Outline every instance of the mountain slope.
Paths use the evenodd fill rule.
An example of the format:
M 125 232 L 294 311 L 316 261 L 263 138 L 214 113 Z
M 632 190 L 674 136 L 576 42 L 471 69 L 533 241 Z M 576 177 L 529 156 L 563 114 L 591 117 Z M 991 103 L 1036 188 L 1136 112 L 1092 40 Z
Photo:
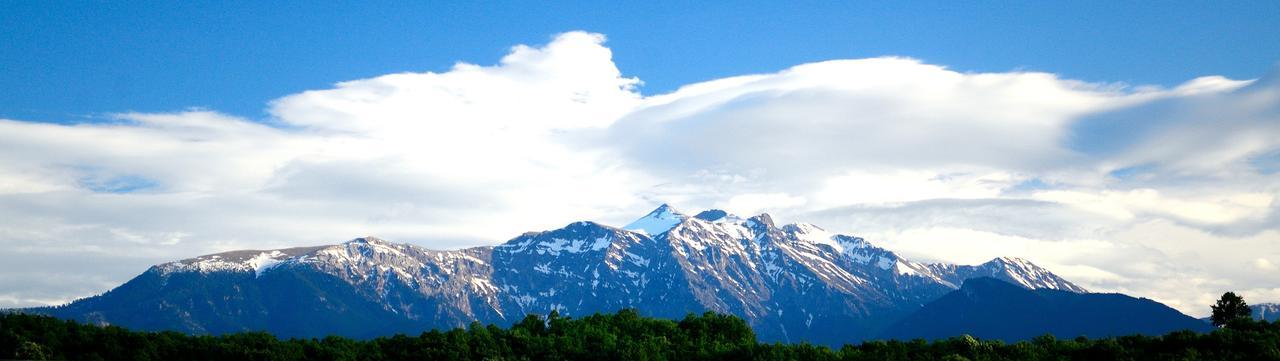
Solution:
M 358 337 L 464 326 L 471 322 L 509 324 L 530 313 L 544 314 L 553 310 L 575 316 L 633 307 L 650 316 L 675 318 L 710 310 L 746 318 L 763 340 L 844 343 L 871 337 L 900 317 L 953 290 L 968 277 L 997 276 L 1025 287 L 1084 292 L 1081 288 L 1025 260 L 1001 258 L 976 266 L 915 263 L 857 237 L 834 234 L 810 224 L 776 225 L 767 213 L 745 219 L 715 209 L 688 216 L 665 204 L 622 229 L 592 222 L 576 222 L 556 230 L 526 233 L 497 246 L 439 251 L 366 237 L 330 246 L 222 253 L 158 265 L 113 291 L 63 306 L 32 310 L 61 317 L 152 330 L 167 329 L 193 333 L 219 333 L 259 329 L 283 336 L 313 337 L 334 334 Z
M 1080 293 L 1089 292 L 1083 288 L 1073 284 L 1058 276 L 1023 259 L 1011 257 L 999 257 L 985 263 L 978 265 L 931 264 L 927 266 L 935 274 L 953 284 L 962 284 L 964 280 L 982 277 L 994 278 L 1026 288 L 1035 289 L 1054 289 Z
M 102 295 L 79 300 L 64 306 L 33 310 L 57 316 L 102 324 L 115 324 L 143 330 L 175 330 L 184 332 L 217 334 L 240 331 L 268 331 L 281 336 L 309 337 L 335 334 L 359 337 L 402 332 L 416 332 L 438 325 L 459 325 L 475 320 L 499 320 L 496 290 L 483 286 L 492 269 L 488 264 L 488 248 L 441 252 L 370 238 L 361 238 L 334 246 L 299 248 L 271 251 L 238 251 L 205 256 L 155 266 L 125 284 Z
M 690 307 L 692 298 L 681 286 L 683 280 L 670 256 L 670 248 L 645 235 L 590 222 L 577 222 L 557 230 L 525 234 L 493 249 L 494 270 L 493 279 L 505 296 L 502 309 L 518 317 L 531 313 L 545 314 L 553 309 L 572 316 L 600 312 L 611 312 L 624 308 L 643 307 L 648 314 L 669 317 L 679 317 L 702 309 Z
M 1138 299 L 1118 294 L 1086 294 L 1044 289 L 1029 290 L 994 278 L 977 278 L 966 280 L 961 288 L 944 296 L 909 315 L 884 331 L 881 337 L 897 339 L 938 339 L 964 334 L 987 339 L 1000 339 L 1009 342 L 1029 339 L 1046 333 L 1065 338 L 1083 335 L 1097 337 L 1136 334 L 1159 335 L 1178 330 L 1209 331 L 1209 327 L 1202 322 L 1149 299 Z
M 1253 318 L 1257 320 L 1264 320 L 1274 322 L 1280 319 L 1280 304 L 1274 303 L 1261 303 L 1259 304 L 1250 305 Z

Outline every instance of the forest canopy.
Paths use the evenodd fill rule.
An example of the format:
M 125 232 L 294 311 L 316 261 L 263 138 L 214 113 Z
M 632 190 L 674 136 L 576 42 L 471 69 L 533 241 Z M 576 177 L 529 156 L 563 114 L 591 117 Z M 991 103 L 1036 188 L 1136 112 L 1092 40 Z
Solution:
M 562 317 L 554 312 L 546 317 L 531 315 L 508 328 L 474 323 L 468 327 L 444 331 L 434 330 L 415 336 L 399 335 L 363 340 L 335 337 L 304 339 L 280 339 L 263 332 L 246 332 L 222 335 L 190 335 L 174 332 L 136 332 L 113 326 L 100 327 L 44 316 L 15 313 L 0 314 L 0 359 L 151 360 L 610 360 L 1047 360 L 1148 359 L 1175 360 L 1280 360 L 1280 322 L 1242 320 L 1207 334 L 1182 330 L 1161 336 L 1130 336 L 1096 339 L 1083 338 L 1059 339 L 1048 334 L 1025 342 L 1007 343 L 996 340 L 980 340 L 964 334 L 943 340 L 880 340 L 834 348 L 804 343 L 758 343 L 749 325 L 737 317 L 713 313 L 690 315 L 679 321 L 644 317 L 634 310 L 623 310 L 613 314 L 597 314 L 580 318 Z

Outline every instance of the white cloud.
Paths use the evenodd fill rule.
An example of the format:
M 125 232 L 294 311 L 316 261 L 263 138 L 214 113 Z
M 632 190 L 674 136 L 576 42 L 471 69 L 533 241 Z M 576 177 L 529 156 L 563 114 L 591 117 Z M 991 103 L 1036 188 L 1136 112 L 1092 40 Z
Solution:
M 877 170 L 898 167 L 982 167 L 1039 169 L 1074 159 L 1071 151 L 1062 148 L 1061 139 L 1067 136 L 1066 122 L 1078 115 L 1133 102 L 1137 95 L 1118 92 L 1106 86 L 1060 80 L 1046 73 L 965 74 L 908 59 L 883 58 L 860 60 L 832 61 L 798 66 L 782 72 L 685 87 L 672 94 L 651 98 L 651 103 L 625 117 L 610 129 L 615 135 L 608 138 L 630 156 L 665 171 L 683 173 L 691 169 L 769 169 L 769 177 L 823 177 L 844 172 L 843 167 Z
M 569 147 L 561 138 L 567 130 L 605 127 L 640 102 L 634 79 L 621 76 L 599 34 L 566 33 L 540 48 L 517 46 L 495 66 L 460 64 L 445 73 L 405 73 L 340 83 L 332 89 L 303 92 L 272 101 L 266 124 L 203 110 L 158 114 L 121 113 L 110 123 L 63 125 L 0 120 L 0 224 L 1 272 L 9 275 L 35 268 L 47 278 L 101 272 L 118 284 L 154 263 L 228 249 L 330 243 L 369 234 L 445 248 L 496 243 L 531 229 L 557 227 L 588 214 L 608 216 L 607 207 L 629 208 L 641 202 L 630 185 L 647 179 L 590 150 Z M 63 290 L 68 294 L 33 297 L 48 287 L 36 276 L 24 284 L 5 284 L 5 289 L 25 292 L 3 300 L 63 299 L 88 295 L 83 287 Z M 65 265 L 70 253 L 94 255 L 87 262 Z M 17 263 L 18 258 L 43 260 L 36 264 Z M 129 264 L 122 269 L 105 264 Z
M 857 170 L 826 178 L 824 183 L 817 191 L 817 197 L 832 206 L 855 204 L 866 204 L 906 202 L 940 198 L 965 199 L 993 198 L 999 196 L 1003 190 L 1016 185 L 1020 179 L 1006 172 L 970 173 L 965 172 L 949 173 L 942 173 L 926 170 L 895 170 L 877 173 L 856 171 Z
M 1195 195 L 1184 199 L 1165 196 L 1157 190 L 1148 188 L 1125 191 L 1106 190 L 1099 192 L 1075 191 L 1048 191 L 1035 193 L 1032 197 L 1036 199 L 1071 205 L 1086 210 L 1121 219 L 1128 220 L 1136 218 L 1138 214 L 1147 213 L 1159 214 L 1191 222 L 1211 224 L 1220 224 L 1237 222 L 1249 218 L 1260 218 L 1269 214 L 1275 195 L 1263 193 L 1233 193 L 1228 190 L 1221 190 L 1217 193 Z
M 807 202 L 806 198 L 794 196 L 784 193 L 748 193 L 733 196 L 717 208 L 720 208 L 738 214 L 754 215 L 765 210 L 779 210 L 803 205 Z
M 369 234 L 441 248 L 497 243 L 527 230 L 547 229 L 585 218 L 620 224 L 663 201 L 688 210 L 719 207 L 743 214 L 771 211 L 780 219 L 813 222 L 832 230 L 858 234 L 916 258 L 975 263 L 1000 255 L 1027 257 L 1095 290 L 1124 292 L 1157 299 L 1196 315 L 1223 289 L 1252 290 L 1252 302 L 1275 301 L 1276 282 L 1262 275 L 1280 259 L 1280 184 L 1266 159 L 1280 153 L 1280 80 L 1242 81 L 1207 75 L 1171 89 L 1080 82 L 1034 72 L 966 73 L 906 58 L 839 60 L 799 65 L 780 72 L 740 76 L 687 85 L 672 93 L 643 96 L 614 63 L 601 35 L 572 31 L 541 47 L 517 46 L 494 66 L 460 63 L 444 73 L 401 73 L 338 83 L 333 88 L 296 93 L 268 103 L 271 119 L 259 122 L 199 109 L 159 114 L 119 113 L 113 122 L 66 125 L 0 120 L 0 248 L 0 275 L 0 290 L 0 306 L 27 305 L 88 295 L 124 281 L 153 263 L 222 250 L 328 243 Z
M 1266 272 L 1270 272 L 1275 271 L 1277 267 L 1274 263 L 1269 260 L 1265 258 L 1256 258 L 1254 261 L 1255 268 L 1259 271 Z

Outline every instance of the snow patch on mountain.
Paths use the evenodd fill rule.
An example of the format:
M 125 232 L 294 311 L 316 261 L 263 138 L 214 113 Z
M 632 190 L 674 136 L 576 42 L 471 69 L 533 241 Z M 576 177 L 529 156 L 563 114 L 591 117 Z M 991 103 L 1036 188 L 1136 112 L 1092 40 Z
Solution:
M 844 246 L 836 238 L 834 234 L 825 230 L 818 226 L 807 223 L 797 223 L 783 226 L 783 230 L 789 232 L 796 238 L 802 241 L 828 246 L 834 249 L 838 253 L 843 252 Z
M 305 261 L 306 255 L 325 247 L 300 247 L 294 248 L 271 250 L 250 250 L 226 252 L 166 263 L 155 266 L 154 270 L 164 276 L 179 272 L 195 272 L 204 274 L 219 272 L 250 272 L 259 276 L 287 262 L 300 262 Z
M 638 219 L 623 227 L 623 229 L 652 236 L 656 236 L 666 232 L 690 217 L 683 214 L 665 203 L 645 216 Z
M 260 276 L 265 272 L 279 265 L 287 255 L 277 249 L 269 252 L 264 252 L 248 260 L 245 264 L 254 270 L 256 276 Z

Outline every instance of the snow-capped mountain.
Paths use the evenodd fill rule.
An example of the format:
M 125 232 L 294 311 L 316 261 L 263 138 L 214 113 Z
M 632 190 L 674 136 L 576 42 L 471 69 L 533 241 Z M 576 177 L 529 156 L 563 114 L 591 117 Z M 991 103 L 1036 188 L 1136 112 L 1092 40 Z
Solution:
M 755 328 L 761 339 L 835 344 L 868 338 L 900 317 L 953 290 L 971 277 L 994 277 L 1023 287 L 1081 292 L 1085 290 L 1025 260 L 1001 257 L 977 266 L 915 263 L 857 237 L 832 233 L 812 224 L 775 225 L 768 213 L 744 219 L 715 209 L 688 216 L 665 204 L 621 229 L 592 222 L 576 222 L 556 230 L 526 233 L 497 246 L 439 251 L 367 237 L 329 246 L 221 253 L 157 265 L 112 291 L 63 306 L 34 310 L 64 317 L 145 329 L 171 329 L 202 334 L 261 329 L 285 336 L 319 336 L 330 334 L 365 336 L 463 326 L 471 322 L 509 324 L 531 313 L 542 314 L 555 310 L 572 317 L 633 307 L 648 315 L 673 318 L 709 310 L 741 316 Z
M 1274 322 L 1280 319 L 1280 304 L 1276 303 L 1262 303 L 1250 305 L 1252 312 L 1252 317 L 1257 320 L 1264 320 Z

